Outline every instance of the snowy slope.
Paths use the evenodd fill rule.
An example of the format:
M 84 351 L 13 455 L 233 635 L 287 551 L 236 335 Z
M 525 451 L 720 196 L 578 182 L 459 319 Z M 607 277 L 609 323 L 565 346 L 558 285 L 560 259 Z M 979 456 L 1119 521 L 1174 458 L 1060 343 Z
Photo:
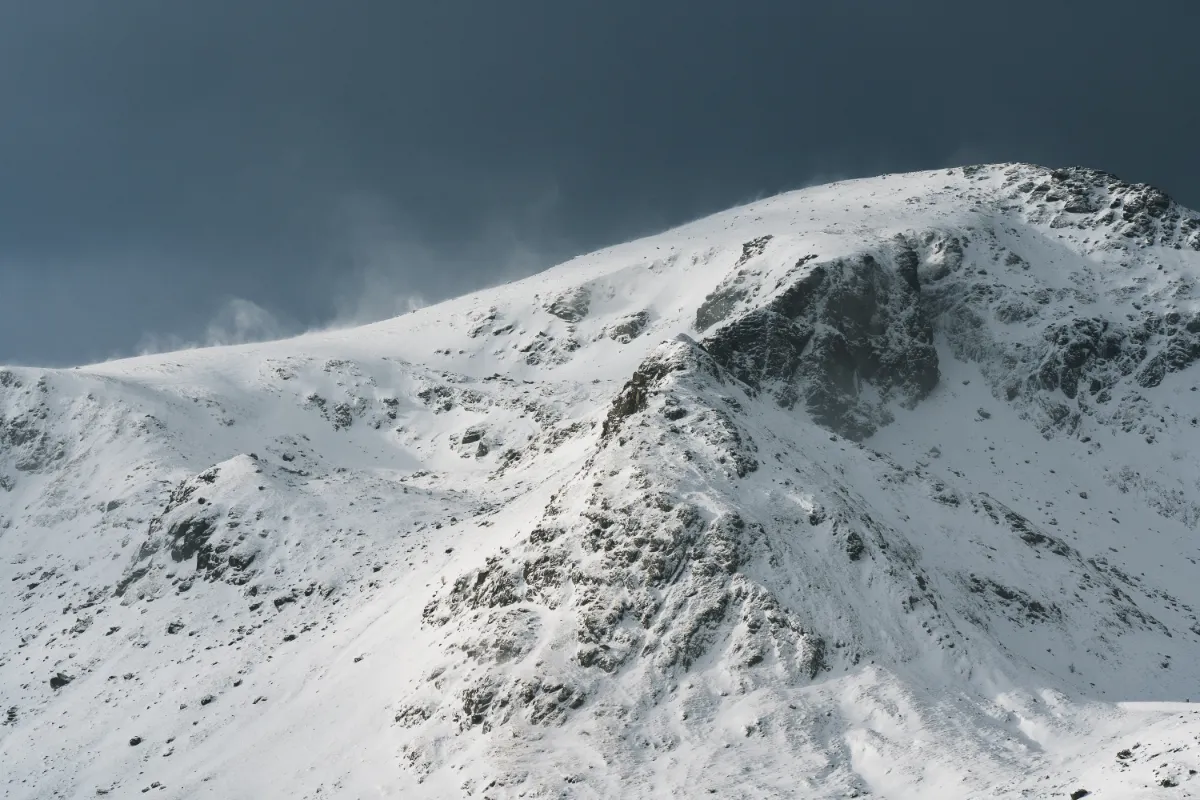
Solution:
M 1200 398 L 1200 218 L 1153 189 L 1090 170 L 1001 165 L 856 180 L 782 195 L 570 262 L 537 276 L 369 326 L 276 342 L 165 354 L 66 370 L 0 370 L 0 578 L 0 784 L 5 798 L 114 797 L 876 797 L 1185 797 L 1200 785 L 1200 590 Z

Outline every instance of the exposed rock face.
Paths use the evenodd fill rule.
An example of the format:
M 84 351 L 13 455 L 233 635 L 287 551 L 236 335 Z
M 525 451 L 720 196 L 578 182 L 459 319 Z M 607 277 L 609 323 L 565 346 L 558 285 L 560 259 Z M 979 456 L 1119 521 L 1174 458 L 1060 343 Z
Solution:
M 794 405 L 796 391 L 792 383 L 800 367 L 805 348 L 812 338 L 813 328 L 802 321 L 797 322 L 770 309 L 759 309 L 737 318 L 721 329 L 719 334 L 709 337 L 705 342 L 706 349 L 735 376 L 757 392 L 765 386 L 774 388 L 777 399 L 784 405 Z
M 736 400 L 713 395 L 731 379 L 699 345 L 685 337 L 657 349 L 638 369 L 612 405 L 601 438 L 601 449 L 549 504 L 540 523 L 518 551 L 489 558 L 485 567 L 463 575 L 424 611 L 428 624 L 449 627 L 453 646 L 479 662 L 513 667 L 513 676 L 493 668 L 484 679 L 465 679 L 454 691 L 461 705 L 450 714 L 460 727 L 491 727 L 518 718 L 538 724 L 560 723 L 570 711 L 585 704 L 604 676 L 623 670 L 646 671 L 659 675 L 686 672 L 713 648 L 725 650 L 741 669 L 761 668 L 763 675 L 782 672 L 797 680 L 812 680 L 825 664 L 826 644 L 810 625 L 781 606 L 770 590 L 741 569 L 765 547 L 763 526 L 731 508 L 702 508 L 683 498 L 673 476 L 649 475 L 646 464 L 662 446 L 658 439 L 662 423 L 642 420 L 649 415 L 682 420 L 672 409 L 686 408 L 686 422 L 671 445 L 704 470 L 732 481 L 757 469 L 755 445 L 735 419 Z M 572 620 L 573 640 L 537 645 L 537 630 L 548 611 Z M 408 725 L 422 724 L 438 712 L 438 703 L 432 698 L 401 710 L 398 719 Z M 445 674 L 433 682 L 448 691 L 454 679 Z M 548 666 L 528 671 L 530 661 Z M 625 498 L 619 506 L 609 498 Z
M 865 439 L 891 420 L 890 404 L 912 408 L 938 387 L 941 373 L 935 337 L 942 334 L 957 357 L 978 361 L 1005 400 L 1039 404 L 1055 425 L 1067 425 L 1073 414 L 1051 395 L 1107 402 L 1106 391 L 1125 378 L 1147 389 L 1200 358 L 1200 323 L 1188 315 L 1148 316 L 1137 326 L 1097 316 L 1048 321 L 1037 347 L 1008 346 L 985 334 L 989 315 L 1007 325 L 1039 320 L 1045 302 L 980 282 L 979 249 L 995 233 L 932 230 L 900 236 L 856 255 L 827 259 L 806 255 L 771 289 L 755 264 L 774 238 L 768 234 L 745 243 L 737 265 L 696 310 L 694 326 L 708 334 L 701 345 L 683 337 L 650 353 L 613 399 L 601 428 L 598 450 L 583 471 L 558 492 L 519 549 L 492 556 L 482 568 L 466 573 L 424 610 L 427 624 L 448 627 L 452 646 L 480 665 L 497 665 L 480 679 L 455 669 L 433 675 L 431 688 L 457 698 L 447 710 L 434 696 L 402 708 L 396 719 L 410 727 L 450 718 L 459 729 L 490 728 L 519 719 L 538 724 L 560 723 L 599 693 L 598 675 L 632 671 L 687 672 L 714 647 L 725 647 L 724 658 L 745 671 L 772 664 L 797 680 L 811 680 L 830 662 L 829 637 L 776 598 L 771 582 L 746 571 L 773 534 L 734 505 L 702 508 L 685 499 L 672 482 L 641 467 L 651 453 L 678 446 L 681 461 L 734 482 L 758 469 L 757 446 L 739 420 L 743 403 L 766 397 L 785 410 L 802 404 L 815 422 L 854 441 Z M 1016 186 L 1036 199 L 1035 215 L 1054 203 L 1084 226 L 1113 226 L 1122 237 L 1190 246 L 1191 223 L 1149 187 L 1128 187 L 1098 173 L 1059 170 L 1049 177 L 1057 189 Z M 985 515 L 1031 548 L 1030 558 L 1056 557 L 1094 603 L 1111 605 L 1111 630 L 1166 633 L 1164 625 L 1136 607 L 1127 591 L 1137 585 L 1102 563 L 1085 559 L 1068 544 L 987 495 L 961 493 L 936 480 L 929 496 L 938 505 Z M 931 596 L 916 553 L 896 531 L 883 528 L 843 497 L 812 506 L 806 524 L 827 532 L 829 544 L 848 564 L 885 560 L 916 576 L 908 604 Z M 1061 604 L 983 571 L 959 576 L 957 603 L 970 618 L 1015 626 L 1071 624 Z M 586 299 L 577 293 L 558 297 L 548 310 L 573 323 L 587 314 Z M 566 611 L 571 640 L 539 645 L 548 611 L 560 619 Z M 607 336 L 627 342 L 647 325 L 645 311 L 604 329 Z M 1025 271 L 1030 262 L 1015 251 L 1004 251 L 1003 268 Z M 1100 209 L 1102 193 L 1109 208 L 1124 208 L 1120 221 Z M 894 466 L 901 481 L 926 478 Z M 428 763 L 428 754 L 409 752 L 413 763 Z
M 743 266 L 763 255 L 774 236 L 767 234 L 742 244 L 742 252 L 735 265 L 736 271 L 725 277 L 713 292 L 709 293 L 696 312 L 694 325 L 697 331 L 703 332 L 714 325 L 726 319 L 739 307 L 743 307 L 760 292 L 761 270 Z
M 46 422 L 50 412 L 45 400 L 49 390 L 45 376 L 31 386 L 25 385 L 12 371 L 0 371 L 0 400 L 6 394 L 15 399 L 8 417 L 4 413 L 4 404 L 0 404 L 0 464 L 10 460 L 12 468 L 20 472 L 35 473 L 48 470 L 65 458 L 67 443 L 53 436 Z
M 609 338 L 623 343 L 627 343 L 640 336 L 650 321 L 650 313 L 646 311 L 639 311 L 624 318 L 606 328 L 605 333 Z
M 1029 271 L 1029 258 L 997 245 L 1003 232 L 986 227 L 970 233 L 939 234 L 944 241 L 954 241 L 954 256 L 948 269 L 938 271 L 939 280 L 922 285 L 928 311 L 955 357 L 978 363 L 1000 397 L 1034 413 L 1045 436 L 1078 435 L 1086 419 L 1140 433 L 1152 442 L 1163 430 L 1148 411 L 1143 393 L 1200 360 L 1200 316 L 1187 304 L 1195 286 L 1189 277 L 1163 275 L 1164 287 L 1148 297 L 1159 308 L 1145 308 L 1134 300 L 1131 313 L 1113 314 L 1097 307 L 1102 298 L 1117 308 L 1129 306 L 1134 286 L 1102 281 L 1089 264 L 1075 256 L 1062 256 L 1079 266 L 1063 275 L 1066 285 L 1025 290 L 989 274 Z M 1003 170 L 1009 197 L 1031 221 L 1054 228 L 1087 231 L 1088 248 L 1101 253 L 1124 252 L 1134 247 L 1200 248 L 1200 217 L 1174 204 L 1166 194 L 1150 186 L 1126 183 L 1106 173 L 1080 168 L 1050 170 L 1020 164 Z M 1032 342 L 997 336 L 991 319 L 1041 332 Z M 920 275 L 928 274 L 931 252 L 926 241 L 917 241 Z M 1145 285 L 1142 276 L 1133 285 Z
M 907 249 L 888 255 L 893 263 L 885 264 L 871 254 L 812 265 L 761 307 L 733 320 L 708 337 L 704 343 L 715 359 L 755 390 L 766 391 L 781 405 L 789 408 L 802 400 L 816 421 L 850 438 L 860 439 L 870 434 L 888 418 L 885 403 L 893 398 L 912 406 L 938 385 L 938 356 L 933 344 L 933 327 L 920 291 L 915 253 Z M 880 399 L 868 401 L 863 390 L 869 384 Z
M 253 568 L 261 546 L 261 539 L 250 536 L 254 518 L 249 506 L 256 495 L 250 482 L 257 473 L 254 458 L 243 456 L 206 470 L 176 486 L 161 513 L 150 521 L 146 537 L 116 588 L 115 595 L 122 596 L 137 584 L 143 593 L 156 594 L 169 585 L 179 592 L 188 591 L 196 579 L 219 580 L 238 586 L 248 583 L 256 574 Z
M 1014 187 L 1018 197 L 1033 208 L 1033 219 L 1048 222 L 1054 228 L 1070 227 L 1086 230 L 1109 229 L 1131 244 L 1200 250 L 1200 216 L 1180 209 L 1163 190 L 1144 184 L 1126 182 L 1109 173 L 1081 167 L 1072 167 L 1050 170 L 1011 170 L 1009 184 Z M 1125 247 L 1125 243 L 1118 240 L 1109 247 Z
M 579 287 L 554 297 L 546 306 L 546 310 L 551 314 L 567 322 L 572 323 L 578 322 L 587 316 L 590 307 L 591 291 L 585 287 Z
M 840 258 L 801 257 L 773 287 L 760 260 L 775 238 L 767 235 L 745 242 L 739 262 L 695 310 L 694 327 L 707 334 L 701 344 L 683 336 L 650 352 L 612 399 L 588 464 L 552 496 L 538 525 L 515 548 L 494 554 L 479 568 L 463 574 L 424 609 L 425 624 L 445 629 L 450 651 L 467 655 L 467 669 L 453 662 L 431 674 L 426 694 L 400 707 L 396 720 L 408 728 L 463 731 L 521 723 L 564 724 L 578 708 L 607 715 L 603 676 L 685 675 L 707 659 L 720 659 L 746 688 L 772 673 L 794 684 L 810 681 L 833 663 L 854 664 L 872 647 L 859 632 L 862 620 L 824 627 L 807 614 L 810 604 L 783 601 L 782 542 L 800 524 L 802 545 L 830 560 L 823 569 L 880 574 L 908 612 L 925 609 L 923 626 L 946 649 L 971 638 L 940 616 L 948 608 L 982 630 L 1075 627 L 1096 608 L 1100 647 L 1117 652 L 1109 637 L 1133 634 L 1171 637 L 1170 628 L 1134 602 L 1141 584 L 1101 560 L 1087 558 L 1062 538 L 985 493 L 963 491 L 925 473 L 884 461 L 889 483 L 928 485 L 927 502 L 960 515 L 974 514 L 1027 549 L 1017 560 L 1056 574 L 1076 591 L 1067 599 L 985 567 L 951 576 L 935 595 L 924 558 L 902 530 L 875 519 L 847 485 L 814 496 L 803 517 L 756 516 L 716 486 L 745 479 L 760 468 L 759 444 L 745 423 L 745 406 L 766 400 L 786 412 L 802 406 L 819 426 L 860 442 L 891 421 L 890 407 L 913 408 L 939 387 L 942 370 L 935 341 L 941 337 L 956 358 L 977 362 L 999 398 L 1042 411 L 1049 427 L 1069 430 L 1090 405 L 1110 402 L 1109 391 L 1120 384 L 1150 389 L 1200 358 L 1200 316 L 1146 314 L 1137 323 L 1094 315 L 1042 318 L 1058 297 L 1022 294 L 987 278 L 990 268 L 1025 273 L 1031 260 L 996 244 L 997 232 L 982 228 L 909 232 Z M 1115 186 L 1098 174 L 1070 172 L 1052 175 L 1058 193 L 1015 187 L 1038 196 L 1034 215 L 1061 201 L 1060 214 L 1097 214 L 1079 224 L 1111 227 L 1122 237 L 1189 245 L 1190 222 L 1150 188 Z M 1040 338 L 1014 343 L 997 338 L 992 321 L 1040 326 Z M 645 311 L 603 328 L 603 335 L 629 342 L 649 321 Z M 1129 211 L 1117 222 L 1098 208 L 1104 191 Z M 417 769 L 431 768 L 437 755 L 411 747 L 406 756 Z M 627 720 L 652 713 L 644 697 L 621 709 Z M 587 314 L 560 299 L 557 315 L 574 323 Z M 978 420 L 992 419 L 991 410 L 979 408 Z
M 720 662 L 744 691 L 778 680 L 800 686 L 836 665 L 855 666 L 868 654 L 902 661 L 919 658 L 920 642 L 872 640 L 865 617 L 832 618 L 846 609 L 837 598 L 882 581 L 912 624 L 950 652 L 973 637 L 943 615 L 951 611 L 980 630 L 1095 627 L 1099 657 L 1117 652 L 1115 638 L 1129 634 L 1171 637 L 1169 627 L 1135 603 L 1140 583 L 1101 560 L 1086 558 L 1066 541 L 986 493 L 963 491 L 919 469 L 905 468 L 876 452 L 867 457 L 881 469 L 880 480 L 902 493 L 990 527 L 987 541 L 1014 541 L 1015 574 L 1037 570 L 1057 576 L 1052 583 L 1016 583 L 1012 572 L 985 565 L 949 576 L 935 593 L 926 557 L 902 529 L 876 518 L 852 486 L 833 481 L 798 507 L 785 496 L 763 509 L 738 500 L 738 483 L 761 469 L 758 443 L 746 425 L 761 397 L 700 345 L 683 336 L 652 351 L 613 400 L 592 458 L 551 498 L 538 524 L 515 548 L 502 550 L 459 577 L 424 609 L 425 624 L 445 631 L 449 659 L 396 714 L 398 724 L 421 733 L 414 741 L 509 725 L 563 725 L 581 708 L 599 718 L 618 713 L 603 688 L 608 677 L 650 687 L 687 675 L 704 663 Z M 655 693 L 625 699 L 618 714 L 627 725 L 654 714 Z M 405 756 L 417 771 L 434 768 L 440 756 L 425 747 L 408 746 Z M 795 594 L 794 585 L 826 585 L 822 594 Z M 817 475 L 796 469 L 800 486 L 812 486 Z M 1056 594 L 1056 583 L 1074 587 L 1071 598 Z M 940 547 L 963 548 L 952 536 Z
M 650 355 L 638 368 L 613 401 L 602 429 L 602 436 L 607 439 L 617 433 L 625 419 L 646 409 L 653 389 L 668 375 L 673 372 L 689 370 L 700 370 L 714 381 L 723 382 L 721 369 L 706 351 L 688 337 L 681 335 L 677 340 L 679 347 L 661 347 Z

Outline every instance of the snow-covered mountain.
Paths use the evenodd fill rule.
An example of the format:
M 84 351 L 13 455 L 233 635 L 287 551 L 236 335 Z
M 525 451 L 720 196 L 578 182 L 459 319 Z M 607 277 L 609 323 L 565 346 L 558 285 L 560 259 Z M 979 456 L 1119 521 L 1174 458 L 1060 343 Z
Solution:
M 782 195 L 569 262 L 543 274 L 369 326 L 276 342 L 157 355 L 66 370 L 11 368 L 0 371 L 0 777 L 4 797 L 346 798 L 407 797 L 1180 797 L 1200 786 L 1200 506 L 1200 218 L 1155 189 L 1090 170 L 996 165 L 850 181 Z

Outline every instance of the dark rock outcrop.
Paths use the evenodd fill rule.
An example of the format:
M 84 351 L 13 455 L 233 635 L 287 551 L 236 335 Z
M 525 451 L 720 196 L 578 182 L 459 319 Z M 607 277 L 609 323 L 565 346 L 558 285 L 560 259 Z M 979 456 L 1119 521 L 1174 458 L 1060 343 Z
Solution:
M 1082 167 L 1072 167 L 1048 170 L 1017 165 L 1006 170 L 1007 182 L 1016 196 L 1031 207 L 1034 220 L 1047 220 L 1052 227 L 1111 231 L 1116 237 L 1105 245 L 1111 249 L 1122 249 L 1131 245 L 1154 246 L 1200 250 L 1200 217 L 1175 204 L 1165 192 L 1147 184 L 1129 183 L 1109 173 Z
M 906 404 L 914 404 L 935 388 L 939 379 L 938 358 L 933 343 L 933 326 L 921 296 L 915 252 L 905 247 L 887 264 L 871 254 L 812 265 L 761 307 L 732 320 L 705 339 L 704 346 L 722 366 L 757 391 L 768 392 L 785 408 L 802 401 L 817 422 L 854 440 L 870 435 L 887 417 L 886 409 L 863 400 L 863 384 L 870 384 L 885 400 L 893 397 Z
M 752 297 L 759 287 L 754 279 L 759 273 L 749 269 L 739 269 L 727 277 L 707 296 L 697 310 L 694 324 L 697 331 L 702 332 L 729 317 L 740 304 Z M 738 268 L 764 253 L 773 236 L 768 234 L 743 244 L 741 255 L 734 266 Z
M 767 663 L 799 680 L 811 680 L 825 665 L 825 644 L 743 568 L 764 545 L 765 528 L 732 509 L 702 509 L 675 492 L 671 482 L 651 484 L 644 464 L 660 455 L 656 440 L 662 425 L 679 424 L 678 439 L 673 449 L 726 482 L 757 469 L 753 443 L 735 418 L 737 402 L 718 393 L 738 384 L 699 344 L 682 337 L 655 350 L 638 368 L 612 404 L 596 457 L 549 503 L 540 523 L 520 547 L 489 558 L 482 567 L 463 575 L 424 609 L 425 623 L 455 630 L 462 619 L 479 622 L 447 635 L 466 637 L 456 646 L 480 664 L 524 664 L 515 678 L 495 669 L 466 682 L 453 713 L 461 728 L 489 728 L 519 717 L 536 724 L 556 724 L 585 702 L 606 675 L 629 669 L 684 673 L 715 648 L 733 648 L 739 669 L 760 669 Z M 573 668 L 564 674 L 550 668 L 527 669 L 537 650 L 541 621 L 556 608 L 553 618 L 574 632 Z M 434 711 L 419 702 L 402 709 L 396 718 L 406 725 L 421 725 Z
M 590 309 L 591 292 L 585 287 L 578 287 L 558 295 L 545 305 L 545 309 L 551 314 L 567 322 L 572 323 L 578 322 L 586 317 Z
M 650 322 L 650 314 L 646 311 L 640 311 L 623 318 L 605 329 L 605 334 L 611 339 L 622 342 L 628 342 L 640 336 Z
M 172 491 L 161 513 L 150 520 L 145 538 L 115 589 L 116 596 L 124 596 L 131 587 L 149 578 L 158 566 L 193 564 L 195 572 L 191 574 L 170 570 L 174 587 L 179 592 L 189 591 L 194 579 L 224 582 L 239 586 L 248 583 L 255 573 L 254 567 L 261 545 L 260 537 L 250 537 L 241 520 L 242 511 L 232 508 L 225 498 L 229 493 L 246 492 L 257 487 L 248 484 L 248 476 L 259 474 L 250 467 L 255 461 L 248 456 L 238 456 L 249 461 L 227 472 L 222 466 L 215 466 L 179 483 Z

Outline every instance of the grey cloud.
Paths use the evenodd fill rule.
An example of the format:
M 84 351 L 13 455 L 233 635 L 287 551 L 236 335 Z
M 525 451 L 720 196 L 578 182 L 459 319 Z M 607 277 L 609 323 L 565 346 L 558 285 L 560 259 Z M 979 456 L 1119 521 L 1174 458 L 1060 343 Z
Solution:
M 828 178 L 937 167 L 958 161 L 1023 160 L 1088 164 L 1159 185 L 1186 203 L 1200 206 L 1200 156 L 1192 145 L 1200 114 L 1188 81 L 1200 72 L 1189 1 L 977 4 L 932 0 L 907 3 L 678 0 L 565 3 L 542 0 L 400 3 L 389 0 L 213 0 L 171 4 L 156 0 L 47 0 L 3 3 L 0 21 L 0 361 L 73 363 L 133 351 L 146 332 L 199 343 L 229 297 L 245 298 L 298 329 L 394 313 L 414 298 L 433 301 L 535 270 L 571 254 L 654 230 L 753 197 Z

